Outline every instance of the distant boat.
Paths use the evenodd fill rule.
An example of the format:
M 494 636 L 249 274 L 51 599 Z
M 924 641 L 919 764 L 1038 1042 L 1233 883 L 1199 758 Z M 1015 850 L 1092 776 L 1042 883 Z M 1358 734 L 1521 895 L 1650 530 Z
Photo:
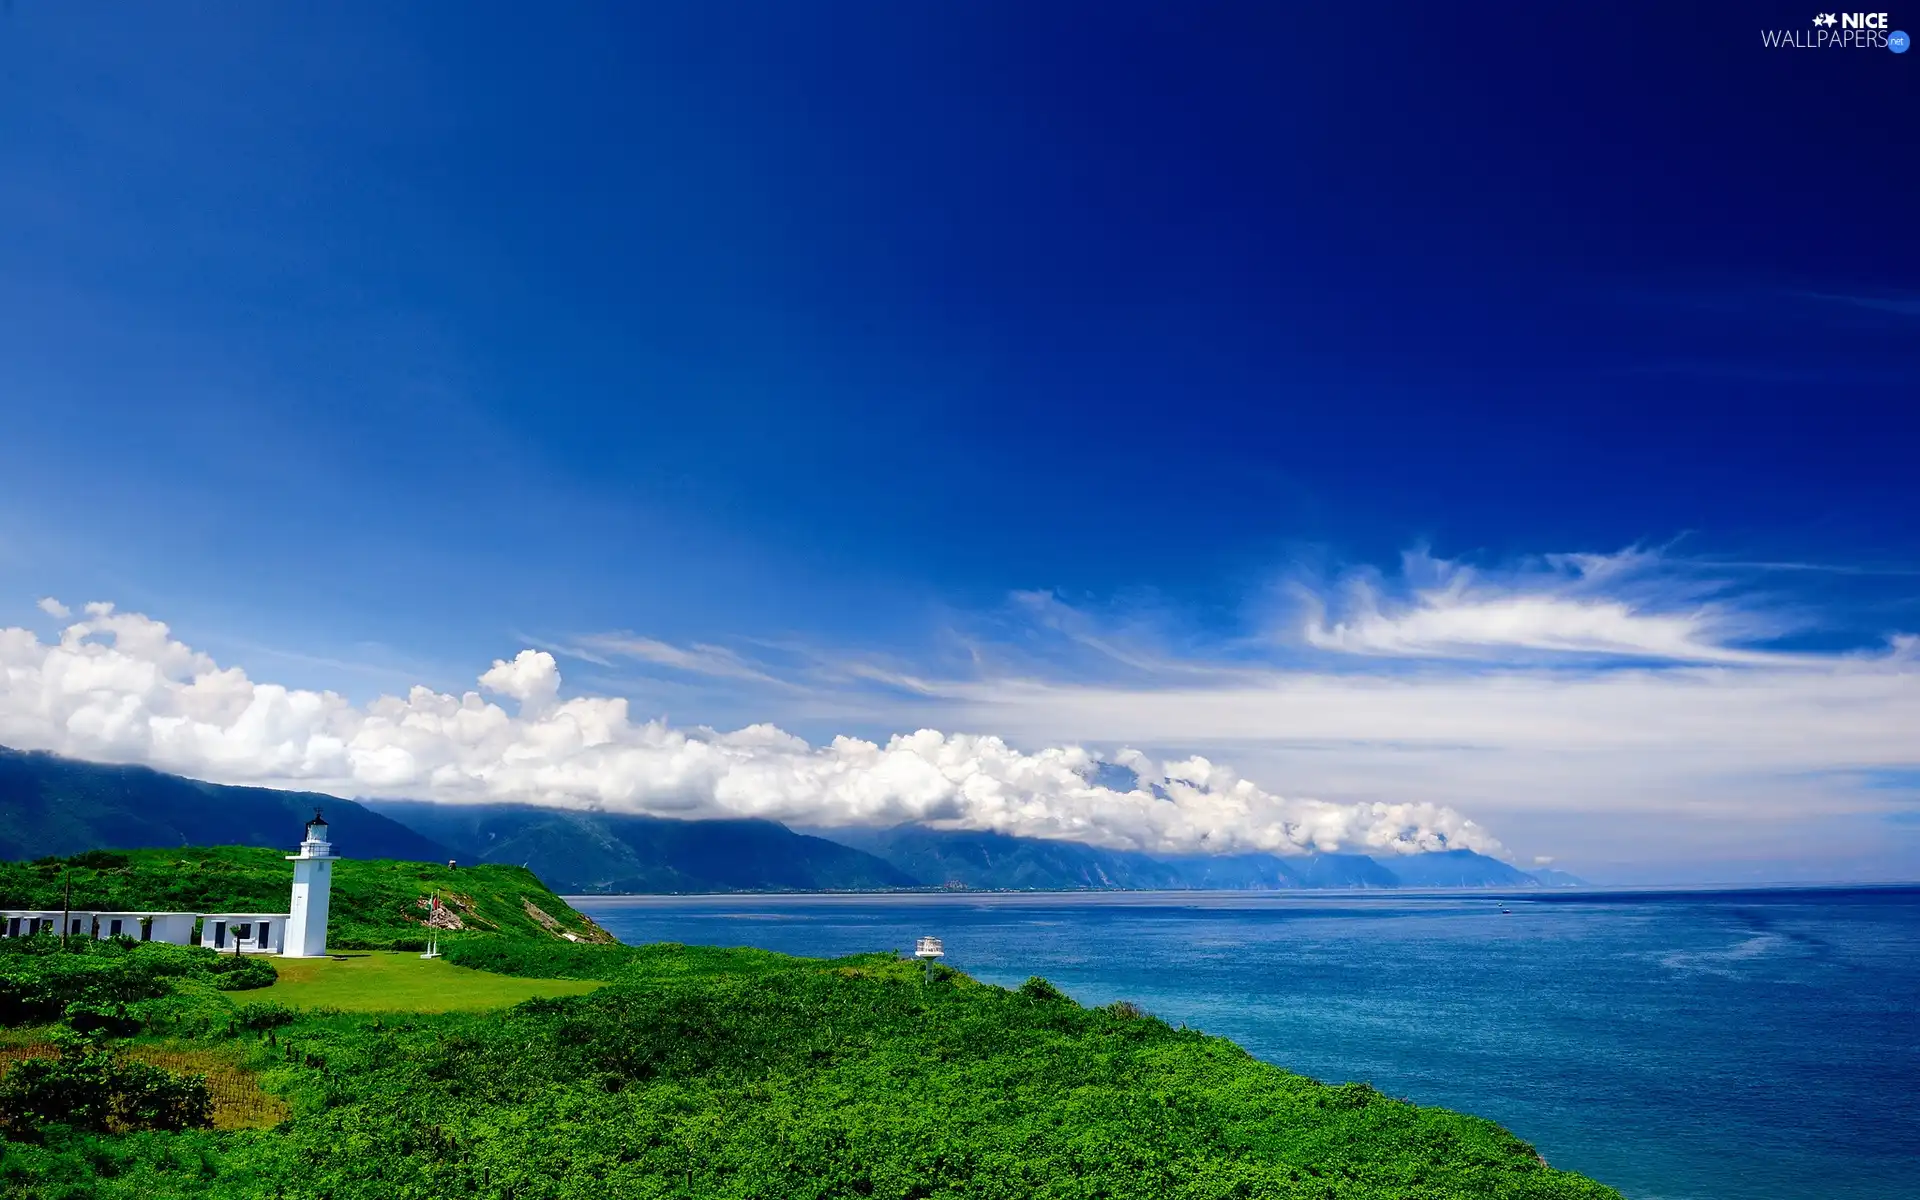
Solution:
M 1511 909 L 1503 906 L 1501 909 L 1501 913 L 1504 915 L 1511 915 Z

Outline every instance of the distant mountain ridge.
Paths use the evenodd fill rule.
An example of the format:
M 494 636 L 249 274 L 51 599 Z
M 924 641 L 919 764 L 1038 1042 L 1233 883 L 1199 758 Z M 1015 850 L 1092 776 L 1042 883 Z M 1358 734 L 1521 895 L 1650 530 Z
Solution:
M 659 892 L 869 890 L 918 887 L 919 880 L 856 848 L 791 831 L 777 822 L 750 819 L 695 821 L 513 805 L 437 805 L 426 801 L 367 801 L 371 808 L 445 845 L 461 860 L 524 865 L 557 889 L 579 892 Z
M 1499 887 L 1541 887 L 1537 879 L 1498 860 L 1465 850 L 1376 859 L 1363 855 L 1328 852 L 1289 857 L 1258 853 L 1171 856 L 1103 849 L 1078 843 L 969 831 L 943 831 L 909 825 L 889 829 L 829 830 L 820 833 L 871 853 L 930 886 L 976 889 L 1093 890 L 1249 890 Z
M 445 849 L 420 833 L 351 801 L 320 794 L 214 784 L 183 778 L 142 766 L 99 764 L 0 747 L 0 859 L 27 859 L 99 849 L 123 850 L 188 846 L 243 845 L 295 848 L 315 808 L 323 808 L 335 844 L 350 857 L 435 861 L 450 857 Z
M 770 820 L 688 820 L 520 805 L 454 805 L 405 800 L 344 800 L 325 795 L 198 782 L 139 766 L 102 765 L 0 747 L 0 859 L 26 859 L 88 850 L 231 844 L 290 847 L 314 807 L 324 807 L 337 845 L 351 857 L 525 865 L 557 892 L 684 893 L 960 888 L 975 890 L 1255 890 L 1578 886 L 1579 881 L 1559 871 L 1531 874 L 1467 850 L 1377 858 L 1351 853 L 1160 855 L 988 832 L 939 830 L 910 825 L 884 829 L 794 830 Z

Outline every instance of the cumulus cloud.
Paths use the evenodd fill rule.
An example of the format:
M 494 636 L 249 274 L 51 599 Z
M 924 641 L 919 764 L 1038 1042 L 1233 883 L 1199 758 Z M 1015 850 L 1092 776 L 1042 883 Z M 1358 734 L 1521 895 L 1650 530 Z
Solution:
M 71 616 L 71 610 L 65 605 L 53 597 L 43 597 L 37 603 L 38 608 L 47 614 L 58 619 L 65 619 Z
M 536 713 L 545 710 L 558 695 L 561 680 L 556 661 L 550 653 L 530 649 L 521 651 L 512 661 L 497 661 L 478 678 L 481 689 L 512 698 L 520 702 L 523 712 Z
M 632 720 L 625 698 L 560 696 L 562 677 L 552 654 L 531 649 L 492 664 L 473 690 L 456 696 L 420 686 L 358 706 L 339 695 L 258 682 L 175 639 L 165 623 L 95 603 L 51 643 L 22 628 L 0 629 L 0 743 L 94 759 L 138 762 L 217 781 L 465 802 L 522 802 L 685 817 L 752 816 L 826 826 L 925 822 L 939 827 L 1069 839 L 1117 848 L 1199 852 L 1349 850 L 1406 853 L 1445 848 L 1500 851 L 1493 837 L 1451 807 L 1427 803 L 1334 803 L 1276 796 L 1203 756 L 1158 763 L 1139 750 L 1119 752 L 1111 762 L 1133 773 L 1134 787 L 1114 786 L 1102 758 L 1073 743 L 1025 752 L 994 736 L 921 730 L 880 743 L 844 736 L 818 747 L 768 724 L 721 732 Z

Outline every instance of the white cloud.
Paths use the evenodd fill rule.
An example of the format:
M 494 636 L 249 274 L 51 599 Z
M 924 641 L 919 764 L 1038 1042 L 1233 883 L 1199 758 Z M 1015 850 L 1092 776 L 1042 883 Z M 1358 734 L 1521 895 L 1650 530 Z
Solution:
M 556 661 L 552 655 L 544 651 L 529 649 L 520 652 L 511 662 L 499 660 L 477 680 L 482 689 L 519 700 L 525 712 L 543 711 L 557 698 L 561 680 Z
M 1361 574 L 1347 581 L 1337 617 L 1330 617 L 1328 601 L 1309 589 L 1296 589 L 1308 610 L 1303 637 L 1314 648 L 1359 654 L 1430 657 L 1484 657 L 1517 652 L 1621 656 L 1690 662 L 1753 663 L 1779 657 L 1737 646 L 1738 639 L 1772 631 L 1752 615 L 1700 600 L 1697 580 L 1679 589 L 1670 578 L 1656 578 L 1661 559 L 1657 553 L 1635 549 L 1612 555 L 1555 555 L 1526 570 L 1491 577 L 1466 566 L 1417 554 L 1408 556 L 1405 576 L 1425 583 L 1403 598 L 1388 598 L 1376 577 Z
M 1119 848 L 1301 853 L 1311 849 L 1409 852 L 1446 846 L 1498 851 L 1492 836 L 1448 806 L 1425 803 L 1330 803 L 1277 796 L 1203 757 L 1157 764 L 1136 750 L 1116 756 L 1141 777 L 1132 791 L 1092 783 L 1100 759 L 1075 744 L 1023 753 L 998 737 L 921 730 L 880 743 L 844 736 L 818 748 L 767 724 L 723 733 L 632 721 L 624 698 L 560 697 L 561 676 L 552 654 L 532 649 L 493 664 L 474 691 L 455 696 L 420 687 L 358 707 L 337 694 L 259 683 L 174 639 L 165 624 L 98 603 L 50 644 L 24 629 L 0 628 L 0 743 L 94 759 L 135 761 L 212 780 L 468 802 L 530 802 L 678 816 L 758 816 L 822 826 L 925 821 L 939 826 L 1078 840 Z M 516 701 L 512 714 L 482 691 Z
M 566 652 L 594 661 L 604 662 L 609 657 L 626 658 L 700 675 L 783 685 L 782 681 L 750 665 L 735 652 L 723 647 L 697 644 L 687 648 L 629 633 L 592 635 L 581 638 L 566 648 Z
M 37 602 L 37 606 L 47 614 L 58 619 L 65 619 L 71 616 L 71 610 L 54 597 L 43 597 Z

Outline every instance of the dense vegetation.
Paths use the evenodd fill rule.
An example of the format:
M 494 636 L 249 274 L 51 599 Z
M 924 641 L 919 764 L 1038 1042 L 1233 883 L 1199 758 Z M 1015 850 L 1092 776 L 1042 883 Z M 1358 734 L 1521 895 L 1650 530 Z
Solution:
M 181 1075 L 147 1063 L 129 1059 L 105 1028 L 84 1033 L 64 1028 L 54 1034 L 54 1057 L 27 1059 L 0 1079 L 0 1136 L 19 1141 L 37 1141 L 47 1130 L 59 1127 L 84 1132 L 101 1133 L 152 1130 L 174 1131 L 211 1127 L 212 1095 L 204 1076 Z
M 63 1019 L 84 1032 L 99 1026 L 126 1033 L 122 1026 L 133 1024 L 141 1003 L 173 995 L 177 981 L 221 991 L 239 991 L 270 986 L 277 979 L 274 967 L 268 960 L 218 954 L 211 949 L 135 943 L 129 939 L 72 938 L 64 945 L 57 935 L 43 934 L 30 937 L 0 939 L 0 1026 L 42 1024 Z
M 607 936 L 522 867 L 490 864 L 450 869 L 443 864 L 347 858 L 335 863 L 329 929 L 330 948 L 412 947 L 426 936 L 429 898 L 437 894 L 463 931 L 553 938 L 564 932 L 588 940 L 607 941 Z M 288 908 L 291 870 L 283 852 L 271 848 L 229 847 L 90 852 L 60 859 L 0 863 L 0 908 L 61 908 L 68 883 L 75 910 L 157 910 L 215 912 L 283 912 Z
M 504 972 L 603 978 L 611 983 L 586 997 L 532 1000 L 504 1013 L 368 1014 L 240 1010 L 202 1036 L 237 1046 L 292 1110 L 278 1131 L 93 1133 L 56 1126 L 0 1149 L 0 1187 L 25 1200 L 140 1197 L 592 1197 L 1069 1197 L 1618 1200 L 1608 1188 L 1547 1168 L 1526 1145 L 1486 1121 L 1391 1100 L 1362 1085 L 1326 1086 L 1258 1062 L 1228 1042 L 1168 1026 L 1125 1005 L 1086 1010 L 1039 981 L 1009 992 L 943 969 L 928 985 L 916 964 L 881 955 L 815 962 L 754 951 L 580 946 L 528 939 L 459 940 L 452 957 Z

